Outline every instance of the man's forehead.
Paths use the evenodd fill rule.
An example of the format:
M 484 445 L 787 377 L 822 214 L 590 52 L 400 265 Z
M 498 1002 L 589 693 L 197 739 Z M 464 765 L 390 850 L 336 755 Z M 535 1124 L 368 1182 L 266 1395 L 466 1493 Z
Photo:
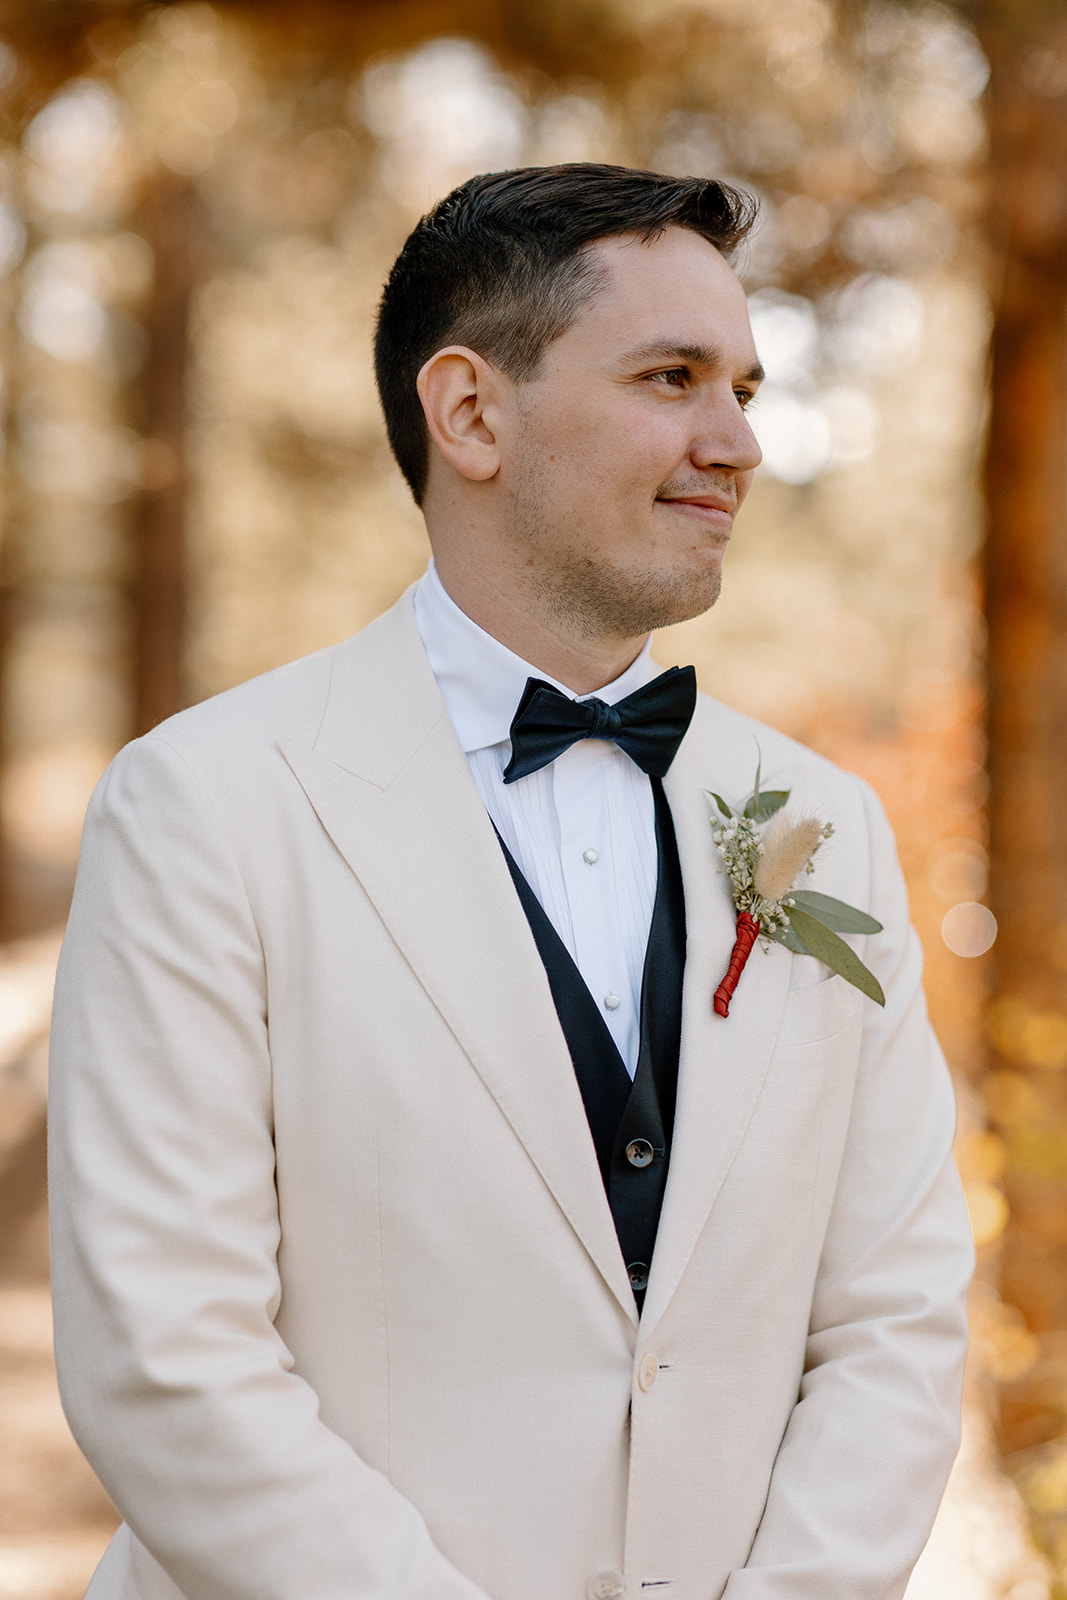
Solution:
M 626 331 L 625 345 L 669 358 L 701 360 L 710 353 L 722 354 L 724 344 L 753 348 L 745 292 L 736 274 L 713 244 L 694 231 L 673 226 L 649 241 L 633 234 L 596 240 L 586 249 L 603 274 L 599 290 L 581 322 L 586 322 L 590 333 L 611 323 Z
M 638 292 L 646 291 L 650 285 L 658 285 L 663 292 L 681 293 L 688 284 L 706 293 L 709 288 L 716 294 L 733 298 L 738 303 L 744 303 L 744 291 L 736 274 L 717 248 L 699 233 L 673 225 L 649 240 L 632 233 L 593 241 L 586 249 L 606 275 L 606 284 L 617 292 L 625 293 L 631 286 Z

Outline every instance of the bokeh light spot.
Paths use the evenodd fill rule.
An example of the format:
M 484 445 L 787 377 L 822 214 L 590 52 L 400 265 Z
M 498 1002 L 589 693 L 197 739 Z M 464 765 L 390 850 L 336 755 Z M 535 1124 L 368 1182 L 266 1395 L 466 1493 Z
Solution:
M 950 909 L 942 920 L 941 931 L 944 943 L 956 955 L 967 958 L 973 958 L 983 955 L 992 947 L 997 935 L 997 924 L 992 910 L 976 901 L 962 901 Z
M 975 1243 L 979 1245 L 990 1243 L 1002 1233 L 1009 1216 L 1009 1209 L 1003 1192 L 991 1182 L 977 1181 L 966 1184 L 965 1197 Z

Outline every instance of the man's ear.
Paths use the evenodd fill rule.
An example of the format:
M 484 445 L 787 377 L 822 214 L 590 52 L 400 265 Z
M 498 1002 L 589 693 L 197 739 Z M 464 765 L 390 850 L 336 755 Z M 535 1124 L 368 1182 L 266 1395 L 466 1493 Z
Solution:
M 495 369 L 474 351 L 462 346 L 449 346 L 435 353 L 422 367 L 417 377 L 417 388 L 431 438 L 445 461 L 459 474 L 471 481 L 488 481 L 499 471 L 500 457 L 494 424 L 502 379 Z

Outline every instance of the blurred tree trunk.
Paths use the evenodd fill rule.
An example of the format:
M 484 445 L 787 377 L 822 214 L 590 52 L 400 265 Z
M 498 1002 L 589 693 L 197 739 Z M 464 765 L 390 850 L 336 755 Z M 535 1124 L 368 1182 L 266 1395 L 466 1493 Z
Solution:
M 1067 22 L 1044 22 L 1025 7 L 1006 7 L 978 28 L 991 63 L 988 239 L 992 248 L 993 325 L 990 422 L 985 472 L 988 518 L 986 567 L 989 638 L 989 741 L 992 905 L 999 923 L 989 1030 L 993 1049 L 991 1106 L 1006 1146 L 1005 1184 L 1011 1210 L 1004 1243 L 1002 1295 L 1020 1310 L 1037 1338 L 1038 1361 L 1004 1389 L 1001 1445 L 1010 1453 L 1067 1434 L 1067 1071 L 1067 785 Z
M 135 222 L 155 252 L 155 278 L 144 316 L 149 348 L 142 383 L 142 429 L 146 439 L 144 486 L 135 524 L 134 625 L 134 732 L 141 734 L 186 705 L 183 674 L 183 649 L 186 614 L 186 561 L 185 538 L 188 482 L 185 447 L 191 300 L 202 264 L 204 227 L 202 203 L 192 183 L 172 177 L 160 177 L 145 197 Z

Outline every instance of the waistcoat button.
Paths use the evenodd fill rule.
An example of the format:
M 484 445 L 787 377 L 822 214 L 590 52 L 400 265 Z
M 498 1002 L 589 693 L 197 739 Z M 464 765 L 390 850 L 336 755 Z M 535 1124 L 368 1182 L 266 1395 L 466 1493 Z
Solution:
M 631 1286 L 636 1292 L 647 1288 L 649 1272 L 648 1264 L 637 1261 L 627 1265 L 627 1272 Z
M 648 1140 L 641 1138 L 633 1139 L 626 1147 L 625 1152 L 627 1161 L 636 1168 L 644 1168 L 650 1165 L 654 1158 L 654 1148 Z

